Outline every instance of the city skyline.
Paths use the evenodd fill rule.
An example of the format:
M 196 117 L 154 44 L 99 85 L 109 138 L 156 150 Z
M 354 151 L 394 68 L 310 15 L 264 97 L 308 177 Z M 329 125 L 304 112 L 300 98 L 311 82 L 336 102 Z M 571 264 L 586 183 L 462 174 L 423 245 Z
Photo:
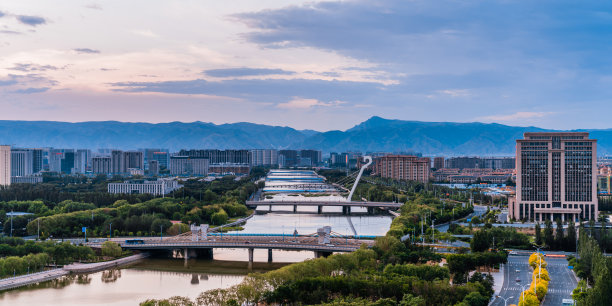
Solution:
M 611 7 L 605 4 L 558 2 L 529 3 L 431 2 L 380 1 L 374 4 L 363 1 L 257 1 L 239 1 L 228 4 L 213 2 L 164 2 L 160 1 L 98 2 L 65 1 L 51 5 L 43 1 L 18 1 L 0 5 L 0 119 L 65 121 L 182 122 L 202 121 L 215 123 L 248 122 L 324 131 L 337 129 L 344 130 L 374 115 L 405 120 L 461 122 L 492 122 L 520 126 L 537 126 L 550 129 L 609 128 L 606 116 L 610 92 L 607 55 Z

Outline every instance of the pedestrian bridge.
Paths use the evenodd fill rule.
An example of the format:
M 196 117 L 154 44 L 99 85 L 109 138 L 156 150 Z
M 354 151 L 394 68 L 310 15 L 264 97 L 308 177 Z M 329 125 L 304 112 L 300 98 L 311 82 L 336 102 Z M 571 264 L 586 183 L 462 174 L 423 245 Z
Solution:
M 314 206 L 318 207 L 318 213 L 322 214 L 322 207 L 327 206 L 343 207 L 343 214 L 350 214 L 351 207 L 363 207 L 368 208 L 369 213 L 373 212 L 374 208 L 389 209 L 400 209 L 403 203 L 385 202 L 371 202 L 349 201 L 321 201 L 317 200 L 309 201 L 281 201 L 276 200 L 272 201 L 246 201 L 246 206 L 251 207 L 263 206 L 264 207 L 269 206 L 270 212 L 273 206 L 293 206 L 293 211 L 297 212 L 297 206 Z

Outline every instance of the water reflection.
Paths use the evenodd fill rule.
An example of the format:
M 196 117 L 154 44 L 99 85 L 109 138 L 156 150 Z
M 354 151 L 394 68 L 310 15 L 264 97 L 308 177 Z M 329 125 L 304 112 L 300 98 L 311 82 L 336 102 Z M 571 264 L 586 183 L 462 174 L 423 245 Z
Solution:
M 119 269 L 112 269 L 110 270 L 102 271 L 101 278 L 102 282 L 107 283 L 114 282 L 118 280 L 121 276 L 121 270 Z
M 54 280 L 0 293 L 0 305 L 136 305 L 144 300 L 153 298 L 160 299 L 178 295 L 185 296 L 195 299 L 201 292 L 218 288 L 227 288 L 241 282 L 247 272 L 246 267 L 242 267 L 241 263 L 233 267 L 231 263 L 218 263 L 214 261 L 194 261 L 190 268 L 182 269 L 182 259 L 149 259 L 130 267 L 105 271 L 83 275 L 70 275 Z M 171 271 L 176 266 L 181 267 L 179 271 Z

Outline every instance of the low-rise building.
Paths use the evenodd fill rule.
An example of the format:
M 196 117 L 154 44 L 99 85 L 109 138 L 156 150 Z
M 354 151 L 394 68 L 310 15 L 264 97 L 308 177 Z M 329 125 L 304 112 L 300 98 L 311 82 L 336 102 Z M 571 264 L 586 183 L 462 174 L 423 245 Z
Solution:
M 29 184 L 33 184 L 42 183 L 43 181 L 43 177 L 39 175 L 32 175 L 28 176 L 17 176 L 11 177 L 11 183 L 14 184 L 25 183 Z
M 134 180 L 126 181 L 122 183 L 109 183 L 107 189 L 108 193 L 115 194 L 141 194 L 164 195 L 184 186 L 179 185 L 176 179 L 168 178 L 161 178 L 153 181 L 147 180 Z

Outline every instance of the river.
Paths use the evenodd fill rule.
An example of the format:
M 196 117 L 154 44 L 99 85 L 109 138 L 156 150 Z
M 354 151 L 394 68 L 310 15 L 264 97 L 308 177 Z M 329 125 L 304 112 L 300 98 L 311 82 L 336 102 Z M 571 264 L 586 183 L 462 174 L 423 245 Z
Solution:
M 63 278 L 0 293 L 0 304 L 5 305 L 135 305 L 148 299 L 161 299 L 176 296 L 184 296 L 194 299 L 203 291 L 219 288 L 227 288 L 241 282 L 248 272 L 248 253 L 246 249 L 214 249 L 214 260 L 192 259 L 185 268 L 183 258 L 165 259 L 153 258 L 116 270 L 110 270 L 78 276 L 68 276 Z M 348 217 L 340 214 L 315 214 L 304 207 L 305 211 L 296 213 L 286 212 L 276 208 L 270 213 L 256 215 L 245 224 L 242 233 L 293 233 L 295 229 L 300 234 L 308 234 L 316 232 L 316 228 L 328 225 L 332 227 L 332 231 L 344 234 L 352 234 L 349 217 L 358 235 L 384 235 L 388 229 L 392 220 L 390 215 L 375 215 L 355 214 Z M 306 251 L 289 251 L 273 250 L 273 264 L 267 264 L 267 250 L 256 249 L 254 253 L 253 272 L 263 272 L 276 269 L 286 264 L 314 258 L 314 253 Z

